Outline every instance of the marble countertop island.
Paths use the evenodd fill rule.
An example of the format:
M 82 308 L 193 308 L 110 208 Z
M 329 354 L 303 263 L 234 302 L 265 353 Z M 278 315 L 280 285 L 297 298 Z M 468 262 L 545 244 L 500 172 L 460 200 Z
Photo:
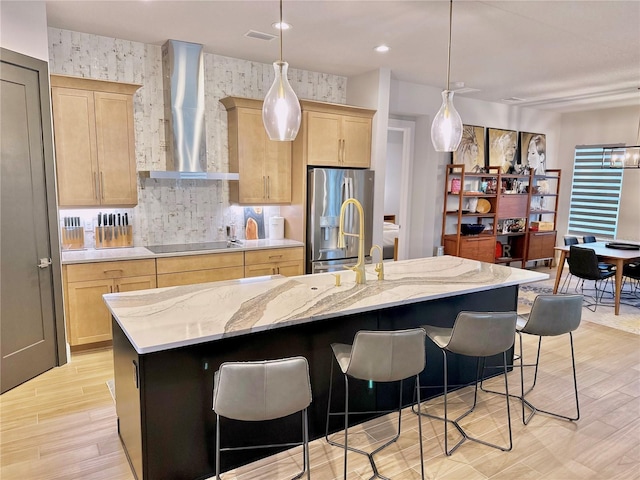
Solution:
M 544 280 L 548 278 L 547 274 L 449 256 L 442 256 L 385 263 L 385 279 L 379 282 L 373 265 L 367 265 L 367 284 L 356 284 L 354 272 L 347 270 L 340 273 L 340 286 L 336 285 L 336 273 L 327 273 L 292 277 L 272 276 L 104 295 L 104 301 L 136 351 L 140 354 L 152 353 L 271 329 L 402 305 Z

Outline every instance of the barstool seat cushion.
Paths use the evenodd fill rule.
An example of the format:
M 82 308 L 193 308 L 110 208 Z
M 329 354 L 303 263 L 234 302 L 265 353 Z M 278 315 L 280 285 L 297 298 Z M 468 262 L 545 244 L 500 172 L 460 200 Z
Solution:
M 540 336 L 556 336 L 566 334 L 577 329 L 581 320 L 582 295 L 539 295 L 535 300 L 528 318 L 524 318 L 524 325 L 519 317 L 516 327 L 519 332 Z
M 522 331 L 523 327 L 524 328 L 528 321 L 528 315 L 518 315 L 516 319 L 516 330 L 518 331 Z
M 337 344 L 332 344 L 331 347 L 343 373 L 358 379 L 379 382 L 389 382 L 398 381 L 420 373 L 424 369 L 425 361 L 424 341 L 420 347 L 416 341 L 417 329 L 397 330 L 391 333 L 383 331 L 360 331 L 356 333 L 353 345 Z M 422 339 L 425 333 L 421 330 Z
M 450 341 L 453 330 L 452 328 L 440 327 L 428 325 L 425 325 L 421 328 L 424 328 L 428 337 L 436 344 L 439 348 L 444 349 Z
M 343 374 L 347 371 L 351 357 L 352 345 L 339 343 L 330 344 L 338 364 Z
M 246 421 L 262 421 L 280 418 L 305 409 L 311 404 L 312 397 L 309 379 L 308 363 L 304 357 L 293 357 L 287 359 L 253 362 L 232 362 L 222 364 L 214 379 L 213 410 L 221 416 L 232 419 Z
M 441 348 L 454 353 L 476 357 L 485 357 L 504 352 L 513 346 L 516 322 L 516 312 L 463 312 L 458 314 L 453 328 L 434 327 L 427 325 L 423 325 L 428 337 Z

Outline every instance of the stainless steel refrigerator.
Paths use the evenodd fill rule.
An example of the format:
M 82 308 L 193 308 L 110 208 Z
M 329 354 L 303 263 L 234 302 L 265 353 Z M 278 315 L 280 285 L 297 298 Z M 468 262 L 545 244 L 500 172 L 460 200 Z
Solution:
M 344 270 L 343 264 L 356 264 L 358 253 L 358 238 L 345 236 L 345 249 L 338 248 L 338 238 L 340 211 L 343 202 L 350 198 L 355 198 L 362 204 L 364 212 L 364 232 L 366 261 L 370 262 L 369 254 L 372 243 L 374 172 L 370 170 L 323 168 L 311 168 L 308 173 L 308 195 L 307 250 L 307 273 L 315 273 Z M 354 204 L 349 204 L 345 211 L 344 232 L 358 233 L 360 226 L 358 212 Z

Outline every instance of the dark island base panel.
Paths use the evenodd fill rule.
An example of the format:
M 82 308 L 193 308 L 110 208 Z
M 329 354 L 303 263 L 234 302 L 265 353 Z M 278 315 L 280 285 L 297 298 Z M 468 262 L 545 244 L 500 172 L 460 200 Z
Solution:
M 330 344 L 335 342 L 352 343 L 355 333 L 361 329 L 384 330 L 411 328 L 426 324 L 451 327 L 460 310 L 483 311 L 515 311 L 517 304 L 517 286 L 498 289 L 315 322 L 166 351 L 142 355 L 136 353 L 117 323 L 113 322 L 115 380 L 119 432 L 137 479 L 160 480 L 197 479 L 212 476 L 215 471 L 215 415 L 211 408 L 214 373 L 222 362 L 260 360 L 302 355 L 309 361 L 313 400 L 309 410 L 310 438 L 315 439 L 324 435 L 330 370 L 332 358 Z M 300 415 L 296 414 L 281 420 L 263 423 L 239 422 L 222 419 L 222 447 L 295 441 L 301 438 Z M 350 381 L 350 410 L 394 409 L 398 400 L 398 385 L 374 384 L 371 389 L 366 382 Z M 442 394 L 443 354 L 427 339 L 427 366 L 421 377 L 421 384 L 434 387 L 422 391 L 425 398 Z M 474 358 L 457 356 L 449 358 L 449 384 L 465 384 L 475 380 L 476 362 Z M 222 472 L 277 452 L 260 450 L 222 453 Z M 343 409 L 344 383 L 340 377 L 335 377 L 332 403 L 334 411 Z M 403 388 L 403 404 L 408 405 L 412 402 L 414 381 L 405 381 Z M 499 355 L 487 360 L 487 365 L 500 366 L 503 358 Z M 342 430 L 341 420 L 337 417 L 330 426 L 331 431 Z M 353 415 L 353 424 L 361 423 L 366 417 Z M 500 369 L 487 370 L 486 376 L 498 374 Z M 139 364 L 139 374 L 135 374 L 135 363 Z

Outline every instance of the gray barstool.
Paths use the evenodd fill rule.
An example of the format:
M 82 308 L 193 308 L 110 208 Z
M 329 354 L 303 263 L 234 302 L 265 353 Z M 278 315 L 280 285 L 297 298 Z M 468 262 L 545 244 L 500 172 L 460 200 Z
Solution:
M 312 399 L 308 362 L 303 356 L 283 359 L 254 362 L 227 362 L 222 364 L 214 376 L 213 409 L 216 414 L 216 479 L 220 480 L 220 451 L 243 450 L 259 448 L 303 446 L 303 470 L 294 479 L 302 478 L 306 470 L 308 480 L 310 480 L 308 424 L 307 409 Z M 285 417 L 302 411 L 302 442 L 221 448 L 220 439 L 220 417 L 243 421 L 264 421 Z
M 541 412 L 571 421 L 577 421 L 580 416 L 574 350 L 572 332 L 577 329 L 581 321 L 582 307 L 582 295 L 539 295 L 535 299 L 528 317 L 519 316 L 517 322 L 517 332 L 519 337 L 521 388 L 521 395 L 523 422 L 526 426 L 535 412 Z M 537 408 L 524 398 L 532 391 L 536 384 L 540 355 L 542 337 L 563 335 L 569 334 L 573 375 L 576 411 L 575 417 L 569 417 Z M 522 339 L 522 334 L 535 335 L 539 337 L 536 360 L 535 364 L 525 365 L 523 360 Z M 533 384 L 525 393 L 524 386 L 524 366 L 535 366 Z M 531 409 L 531 414 L 525 418 L 525 405 Z
M 331 395 L 333 379 L 334 361 L 331 362 L 331 369 L 325 438 L 329 444 L 344 448 L 344 478 L 347 479 L 347 450 L 367 456 L 373 469 L 374 474 L 371 478 L 387 479 L 379 473 L 372 456 L 397 440 L 400 436 L 402 401 L 402 380 L 415 376 L 416 386 L 419 392 L 419 375 L 425 368 L 425 331 L 421 328 L 392 331 L 360 331 L 356 333 L 353 345 L 335 343 L 331 345 L 334 357 L 344 376 L 345 386 L 345 412 L 331 412 Z M 380 382 L 391 382 L 400 381 L 400 399 L 398 409 L 398 432 L 392 439 L 370 453 L 348 446 L 348 422 L 349 414 L 364 414 L 389 413 L 397 410 L 387 411 L 349 412 L 349 377 L 367 381 Z M 335 415 L 344 415 L 344 445 L 329 439 L 329 417 Z M 419 437 L 422 480 L 424 477 L 424 470 L 422 436 L 422 424 L 420 419 L 419 424 Z M 420 409 L 420 398 L 418 394 L 417 402 Z
M 515 312 L 463 312 L 459 313 L 452 328 L 439 327 L 428 325 L 423 326 L 427 335 L 442 351 L 444 358 L 444 418 L 418 411 L 422 415 L 437 419 L 444 420 L 444 445 L 446 455 L 451 455 L 466 439 L 505 451 L 510 451 L 513 445 L 512 436 L 510 410 L 508 394 L 507 365 L 506 352 L 514 345 L 517 316 Z M 505 447 L 494 444 L 469 436 L 462 428 L 458 422 L 474 411 L 477 403 L 478 384 L 480 380 L 480 358 L 484 362 L 485 358 L 502 353 L 505 384 L 505 389 L 507 393 L 506 403 L 509 437 L 509 444 Z M 447 352 L 478 358 L 473 404 L 471 408 L 454 420 L 448 419 L 447 398 L 448 391 Z M 452 423 L 463 437 L 450 451 L 448 447 L 448 438 L 447 427 L 448 423 Z

